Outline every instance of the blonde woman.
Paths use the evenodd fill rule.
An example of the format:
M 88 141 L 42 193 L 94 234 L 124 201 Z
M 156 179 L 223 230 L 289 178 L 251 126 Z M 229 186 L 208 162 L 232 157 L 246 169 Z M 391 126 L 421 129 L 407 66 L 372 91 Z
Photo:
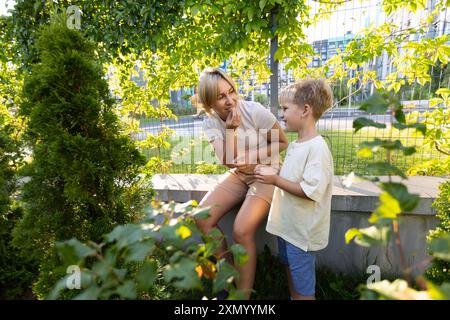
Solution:
M 243 266 L 236 266 L 240 275 L 236 282 L 237 288 L 245 292 L 246 298 L 250 298 L 255 276 L 256 264 L 256 253 L 255 234 L 260 223 L 267 217 L 272 199 L 274 187 L 257 181 L 254 176 L 254 169 L 260 162 L 273 168 L 274 173 L 279 171 L 279 152 L 287 148 L 289 142 L 274 115 L 259 103 L 246 101 L 239 98 L 236 86 L 231 77 L 222 70 L 215 68 L 209 68 L 201 74 L 198 86 L 198 98 L 207 115 L 203 122 L 203 129 L 219 160 L 230 169 L 206 195 L 201 201 L 200 206 L 205 207 L 211 206 L 210 215 L 206 220 L 196 220 L 199 227 L 205 234 L 213 228 L 218 228 L 218 222 L 223 216 L 237 205 L 241 205 L 234 222 L 233 231 L 233 240 L 245 248 L 249 256 L 248 262 Z M 216 253 L 216 257 L 224 257 L 231 263 L 231 256 L 224 254 L 227 250 L 227 244 L 224 240 Z

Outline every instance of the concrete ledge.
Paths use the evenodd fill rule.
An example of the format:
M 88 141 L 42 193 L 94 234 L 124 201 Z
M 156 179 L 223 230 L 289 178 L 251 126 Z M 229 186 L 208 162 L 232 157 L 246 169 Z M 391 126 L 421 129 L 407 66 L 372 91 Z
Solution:
M 200 201 L 207 192 L 218 182 L 220 175 L 184 174 L 162 174 L 153 176 L 153 181 L 154 189 L 158 192 L 160 200 L 165 201 L 173 200 L 177 202 L 185 202 L 193 199 L 194 200 Z M 380 190 L 375 183 L 365 181 L 353 183 L 350 188 L 346 188 L 341 182 L 342 178 L 335 175 L 333 184 L 334 186 L 333 190 L 332 207 L 333 211 L 358 212 L 372 212 L 378 205 L 378 199 Z M 410 192 L 419 194 L 420 198 L 419 205 L 409 214 L 430 215 L 435 215 L 434 209 L 430 206 L 438 194 L 438 185 L 446 179 L 435 177 L 422 177 L 414 176 L 403 182 Z M 388 181 L 388 177 L 380 177 L 380 181 Z M 400 178 L 394 176 L 393 181 L 400 182 Z
M 387 248 L 376 247 L 364 248 L 353 243 L 345 244 L 345 232 L 351 228 L 361 228 L 369 226 L 368 219 L 372 211 L 378 206 L 380 190 L 374 183 L 365 181 L 352 184 L 351 188 L 346 188 L 341 181 L 341 177 L 336 176 L 333 183 L 335 187 L 333 191 L 330 236 L 328 247 L 318 252 L 317 264 L 326 266 L 336 271 L 350 273 L 365 273 L 367 266 L 375 264 L 381 268 L 382 275 L 401 275 L 402 269 L 397 248 L 392 241 Z M 407 267 L 412 269 L 413 274 L 421 274 L 426 266 L 422 262 L 428 258 L 426 240 L 428 232 L 436 227 L 438 221 L 435 217 L 435 211 L 431 206 L 439 191 L 437 186 L 446 179 L 437 177 L 410 177 L 404 183 L 410 192 L 419 194 L 420 198 L 419 205 L 411 212 L 400 215 L 400 233 L 407 262 Z M 193 200 L 200 202 L 204 195 L 218 182 L 221 175 L 178 174 L 163 174 L 153 176 L 153 184 L 159 200 L 182 202 Z M 265 231 L 265 222 L 263 222 L 256 235 L 257 250 L 261 251 L 264 245 L 268 245 L 273 253 L 277 253 L 277 245 L 276 238 Z M 227 237 L 228 241 L 232 243 L 232 231 L 235 216 L 239 208 L 235 208 L 221 220 L 219 224 Z M 389 177 L 380 177 L 380 181 L 387 181 Z M 393 178 L 394 181 L 400 181 L 400 178 Z

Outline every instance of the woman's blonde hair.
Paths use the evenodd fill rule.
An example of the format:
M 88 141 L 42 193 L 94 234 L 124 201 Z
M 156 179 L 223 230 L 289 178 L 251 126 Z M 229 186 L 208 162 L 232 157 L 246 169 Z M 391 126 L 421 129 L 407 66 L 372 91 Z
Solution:
M 231 77 L 226 73 L 222 70 L 218 68 L 206 68 L 200 76 L 198 86 L 198 102 L 205 111 L 206 113 L 211 114 L 212 106 L 217 100 L 219 94 L 218 85 L 219 79 L 221 78 L 228 82 L 228 83 L 233 89 L 237 94 L 237 89 L 235 83 Z

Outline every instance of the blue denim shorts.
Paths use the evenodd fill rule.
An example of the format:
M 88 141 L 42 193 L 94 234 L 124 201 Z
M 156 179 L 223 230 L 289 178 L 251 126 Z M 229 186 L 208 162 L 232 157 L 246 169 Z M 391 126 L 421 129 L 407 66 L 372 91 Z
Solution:
M 278 250 L 280 259 L 283 264 L 288 266 L 291 274 L 294 290 L 299 294 L 305 296 L 315 296 L 315 290 L 316 279 L 315 274 L 315 254 L 312 252 L 307 252 L 278 237 Z

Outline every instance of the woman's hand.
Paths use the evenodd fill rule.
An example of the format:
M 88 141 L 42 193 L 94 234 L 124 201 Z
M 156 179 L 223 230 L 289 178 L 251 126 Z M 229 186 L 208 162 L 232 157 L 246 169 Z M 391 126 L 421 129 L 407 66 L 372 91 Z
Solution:
M 279 177 L 277 174 L 277 170 L 269 166 L 265 165 L 257 165 L 255 169 L 255 174 L 254 176 L 256 180 L 263 183 L 268 184 L 276 185 Z
M 275 174 L 276 175 L 263 175 L 255 174 L 254 176 L 256 180 L 257 181 L 266 184 L 277 185 L 277 183 L 279 176 Z
M 227 119 L 226 120 L 226 129 L 236 129 L 241 123 L 241 118 L 240 114 L 237 109 L 237 107 L 233 107 L 228 115 Z

